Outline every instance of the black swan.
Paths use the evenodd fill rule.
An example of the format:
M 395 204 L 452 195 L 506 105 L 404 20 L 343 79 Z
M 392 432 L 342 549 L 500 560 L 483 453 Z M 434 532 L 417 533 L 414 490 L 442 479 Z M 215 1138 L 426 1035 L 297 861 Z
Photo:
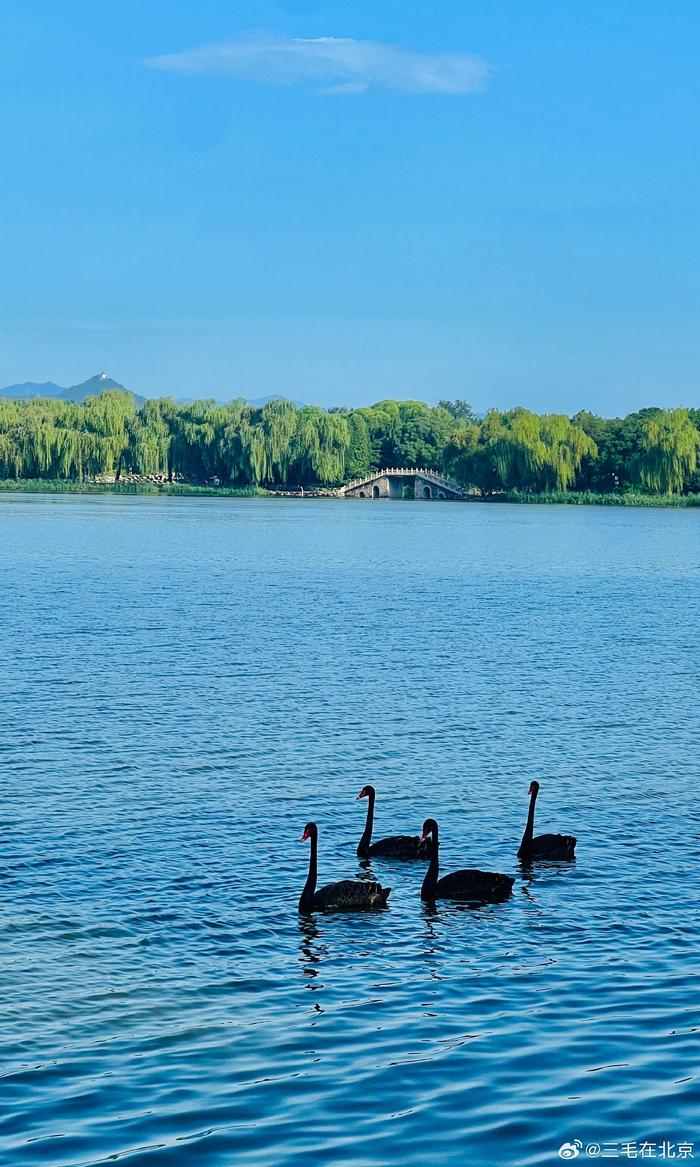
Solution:
M 540 786 L 537 781 L 532 781 L 529 788 L 530 802 L 526 828 L 517 854 L 518 858 L 525 861 L 541 859 L 548 860 L 569 860 L 574 858 L 576 838 L 570 835 L 548 834 L 533 837 L 535 809 L 535 805 Z
M 368 801 L 367 815 L 365 827 L 357 848 L 358 857 L 366 859 L 373 857 L 384 857 L 400 859 L 425 859 L 429 857 L 429 845 L 422 841 L 419 836 L 399 835 L 383 838 L 372 844 L 371 840 L 373 825 L 376 791 L 372 785 L 365 785 L 357 797 L 361 799 L 366 797 Z
M 378 882 L 345 880 L 329 884 L 316 891 L 317 873 L 317 861 L 318 829 L 316 823 L 308 822 L 300 839 L 301 843 L 310 839 L 311 845 L 308 877 L 299 901 L 299 910 L 306 913 L 315 910 L 357 910 L 385 907 L 391 888 L 383 888 Z
M 422 839 L 426 840 L 428 836 L 432 836 L 432 848 L 430 862 L 421 890 L 421 899 L 431 901 L 440 898 L 459 901 L 478 902 L 496 902 L 506 899 L 511 893 L 514 882 L 513 878 L 506 875 L 474 869 L 458 870 L 439 879 L 439 842 L 438 823 L 433 819 L 427 819 L 423 825 Z

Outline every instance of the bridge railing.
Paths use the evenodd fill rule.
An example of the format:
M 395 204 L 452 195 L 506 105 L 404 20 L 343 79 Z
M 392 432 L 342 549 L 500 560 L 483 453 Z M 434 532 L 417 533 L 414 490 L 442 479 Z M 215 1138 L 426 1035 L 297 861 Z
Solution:
M 392 476 L 412 477 L 419 475 L 446 487 L 451 490 L 463 493 L 463 489 L 459 484 L 436 471 L 424 467 L 410 468 L 384 468 L 371 473 L 344 485 L 341 489 L 347 491 L 385 476 L 394 475 Z

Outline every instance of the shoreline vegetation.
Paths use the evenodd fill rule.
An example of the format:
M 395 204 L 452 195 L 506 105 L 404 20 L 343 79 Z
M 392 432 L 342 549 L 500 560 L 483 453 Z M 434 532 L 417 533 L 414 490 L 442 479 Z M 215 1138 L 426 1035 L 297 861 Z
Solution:
M 179 482 L 112 482 L 76 481 L 56 479 L 0 479 L 0 493 L 99 494 L 134 496 L 138 495 L 192 497 L 319 499 L 340 499 L 339 491 L 320 488 L 311 490 L 271 489 L 260 487 L 240 487 L 218 486 Z M 615 493 L 577 492 L 572 491 L 526 492 L 514 490 L 484 495 L 474 492 L 458 502 L 492 504 L 567 505 L 586 505 L 658 508 L 663 507 L 679 508 L 700 507 L 700 494 L 688 495 L 657 495 L 632 491 Z
M 109 389 L 78 404 L 53 398 L 0 399 L 0 490 L 177 495 L 336 497 L 342 484 L 361 479 L 386 466 L 423 467 L 457 481 L 471 499 L 493 502 L 652 506 L 700 506 L 700 409 L 648 407 L 623 418 L 606 419 L 582 410 L 572 417 L 561 414 L 539 415 L 525 409 L 491 410 L 479 418 L 465 401 L 443 401 L 432 407 L 420 402 L 387 400 L 360 409 L 301 407 L 281 397 L 253 407 L 240 398 L 221 405 L 210 399 L 183 404 L 167 398 L 148 399 L 139 407 L 130 393 Z

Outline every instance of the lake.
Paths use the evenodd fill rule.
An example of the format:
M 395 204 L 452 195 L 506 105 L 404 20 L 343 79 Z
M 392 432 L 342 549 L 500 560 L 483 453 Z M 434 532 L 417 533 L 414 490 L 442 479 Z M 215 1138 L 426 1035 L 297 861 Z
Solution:
M 0 654 L 4 684 L 0 729 L 1 1045 L 0 1161 L 3 1165 L 197 1167 L 536 1165 L 558 1162 L 562 1143 L 695 1142 L 700 1155 L 700 981 L 698 977 L 700 511 L 591 507 L 144 497 L 0 495 Z M 482 908 L 420 904 L 423 865 L 373 860 L 373 875 L 393 888 L 386 912 L 299 918 L 296 902 L 306 877 L 309 849 L 297 841 L 308 819 L 318 822 L 320 882 L 361 874 L 355 854 L 367 804 L 355 798 L 366 781 L 378 787 L 375 835 L 418 831 L 428 814 L 441 822 L 441 871 L 475 865 L 517 876 L 511 901 Z M 532 778 L 541 781 L 537 828 L 577 834 L 577 862 L 521 871 L 516 858 Z

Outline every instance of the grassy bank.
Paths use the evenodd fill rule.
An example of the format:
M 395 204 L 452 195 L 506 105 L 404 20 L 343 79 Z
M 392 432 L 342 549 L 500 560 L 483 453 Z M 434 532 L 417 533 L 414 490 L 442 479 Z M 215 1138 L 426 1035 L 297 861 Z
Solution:
M 598 505 L 640 507 L 685 507 L 700 506 L 700 494 L 687 495 L 646 494 L 638 492 L 608 493 L 599 493 L 591 491 L 575 492 L 558 491 L 538 493 L 530 493 L 514 490 L 491 496 L 483 501 L 506 503 L 588 505 Z
M 260 487 L 246 487 L 242 488 L 226 487 L 202 486 L 180 483 L 95 483 L 66 480 L 18 479 L 0 479 L 0 491 L 42 493 L 109 494 L 134 495 L 168 495 L 191 496 L 244 497 L 266 496 L 269 492 Z

